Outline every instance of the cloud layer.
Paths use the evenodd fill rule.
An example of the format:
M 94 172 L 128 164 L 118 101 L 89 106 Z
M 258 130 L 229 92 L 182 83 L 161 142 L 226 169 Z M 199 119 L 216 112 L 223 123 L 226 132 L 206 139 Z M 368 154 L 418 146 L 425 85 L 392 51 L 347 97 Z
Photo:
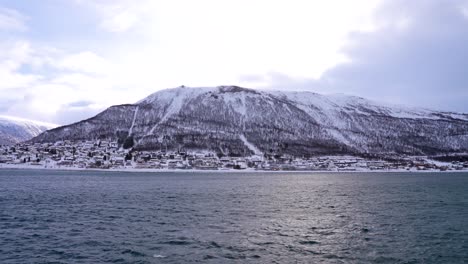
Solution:
M 0 7 L 0 31 L 26 31 L 27 29 L 26 23 L 27 17 L 23 15 L 15 10 L 7 8 L 4 8 Z
M 322 79 L 333 90 L 350 92 L 406 104 L 417 104 L 427 107 L 463 111 L 468 111 L 468 73 L 468 19 L 463 11 L 467 1 L 446 0 L 442 1 L 428 0 L 418 0 L 414 1 L 393 1 L 382 8 L 380 15 L 384 24 L 377 32 L 352 35 L 351 44 L 344 50 L 352 62 L 334 68 L 326 72 Z
M 376 29 L 371 32 L 355 32 L 350 35 L 348 42 L 342 50 L 349 61 L 331 68 L 324 73 L 319 79 L 297 79 L 284 76 L 281 81 L 271 80 L 265 85 L 277 88 L 304 89 L 311 89 L 325 93 L 344 93 L 358 95 L 382 101 L 398 104 L 413 105 L 442 110 L 468 112 L 468 73 L 468 17 L 466 13 L 468 1 L 460 0 L 415 0 L 410 2 L 401 0 L 386 1 L 376 12 Z M 266 79 L 272 79 L 270 75 Z
M 4 34 L 9 41 L 3 44 L 6 57 L 0 58 L 1 92 L 2 113 L 58 123 L 68 123 L 92 114 L 112 104 L 134 102 L 160 89 L 182 85 L 195 86 L 212 86 L 226 84 L 253 85 L 248 81 L 239 81 L 242 74 L 258 74 L 274 71 L 293 76 L 316 77 L 329 67 L 345 60 L 338 51 L 348 31 L 368 28 L 371 23 L 367 20 L 378 0 L 359 0 L 349 3 L 338 0 L 319 1 L 297 0 L 287 2 L 264 0 L 255 1 L 241 0 L 233 2 L 210 0 L 193 1 L 189 0 L 160 1 L 150 0 L 80 0 L 61 2 L 45 0 L 38 3 L 23 4 L 19 1 L 7 0 L 5 12 L 0 12 L 0 34 Z M 89 100 L 94 104 L 77 107 L 73 102 Z
M 244 0 L 229 2 L 214 0 L 187 1 L 77 0 L 68 2 L 44 1 L 31 7 L 12 0 L 0 8 L 0 50 L 0 113 L 62 124 L 73 122 L 89 117 L 113 104 L 132 103 L 160 89 L 182 85 L 193 86 L 210 86 L 226 84 L 236 84 L 256 88 L 311 90 L 323 93 L 343 93 L 357 95 L 381 101 L 453 111 L 468 112 L 468 76 L 466 72 L 468 64 L 468 0 L 373 0 L 345 1 L 337 0 L 319 1 L 297 0 L 290 1 Z

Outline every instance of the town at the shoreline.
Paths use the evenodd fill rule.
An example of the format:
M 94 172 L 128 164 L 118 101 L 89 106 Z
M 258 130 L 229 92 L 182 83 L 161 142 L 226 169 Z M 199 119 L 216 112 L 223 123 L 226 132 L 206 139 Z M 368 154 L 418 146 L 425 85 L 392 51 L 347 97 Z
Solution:
M 53 143 L 23 143 L 11 146 L 0 146 L 0 168 L 33 168 L 56 169 L 95 169 L 124 170 L 128 169 L 157 170 L 251 170 L 278 171 L 453 171 L 468 170 L 468 159 L 454 160 L 449 158 L 436 160 L 426 156 L 408 156 L 396 155 L 374 156 L 370 155 L 360 156 L 339 156 L 293 157 L 289 155 L 257 155 L 246 157 L 237 157 L 221 156 L 211 152 L 203 151 L 186 151 L 182 150 L 174 151 L 163 150 L 155 151 L 136 151 L 129 149 L 123 149 L 117 142 L 102 140 L 94 141 L 61 141 Z

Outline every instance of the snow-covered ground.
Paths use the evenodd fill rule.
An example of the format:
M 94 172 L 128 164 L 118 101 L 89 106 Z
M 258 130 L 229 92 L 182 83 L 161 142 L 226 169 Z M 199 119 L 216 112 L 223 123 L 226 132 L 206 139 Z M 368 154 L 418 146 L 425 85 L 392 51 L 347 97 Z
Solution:
M 433 172 L 442 173 L 447 173 L 468 172 L 468 168 L 460 170 L 455 170 L 441 171 L 437 169 L 418 170 L 414 168 L 409 170 L 403 169 L 383 169 L 379 170 L 363 169 L 357 169 L 352 171 L 348 170 L 267 170 L 250 168 L 244 169 L 227 169 L 211 170 L 189 169 L 138 169 L 134 167 L 126 167 L 106 169 L 92 168 L 67 167 L 65 166 L 51 166 L 47 167 L 34 165 L 30 165 L 0 164 L 0 169 L 42 170 L 51 170 L 74 171 L 87 171 L 116 172 L 147 172 L 154 173 L 163 172 L 198 173 L 252 173 L 257 172 L 280 173 L 378 173 L 401 173 L 405 172 L 416 173 L 435 173 Z
M 259 167 L 256 168 L 250 167 L 243 169 L 237 169 L 222 167 L 215 169 L 202 169 L 192 168 L 188 169 L 166 168 L 138 168 L 136 162 L 131 165 L 106 168 L 85 168 L 72 165 L 68 166 L 59 165 L 57 162 L 49 161 L 45 163 L 23 163 L 19 162 L 13 163 L 0 163 L 0 169 L 29 169 L 52 170 L 93 171 L 143 172 L 229 172 L 309 172 L 313 173 L 336 172 L 350 173 L 373 172 L 468 172 L 468 167 L 462 167 L 454 168 L 452 163 L 447 162 L 443 162 L 427 159 L 423 163 L 430 166 L 416 166 L 403 168 L 389 167 L 374 168 L 370 164 L 378 163 L 383 161 L 366 161 L 345 167 L 337 167 L 332 164 L 346 163 L 347 159 L 351 160 L 355 157 L 331 156 L 321 158 L 329 160 L 332 165 L 325 169 L 301 169 L 300 164 L 291 165 L 284 169 L 267 169 Z M 363 166 L 366 162 L 368 162 L 366 166 Z M 447 168 L 442 170 L 439 168 Z

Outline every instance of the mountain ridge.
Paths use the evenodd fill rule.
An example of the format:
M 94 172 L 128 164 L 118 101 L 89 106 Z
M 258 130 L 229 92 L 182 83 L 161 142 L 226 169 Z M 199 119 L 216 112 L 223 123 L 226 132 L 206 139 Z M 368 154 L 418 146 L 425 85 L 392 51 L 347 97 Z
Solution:
M 319 155 L 324 154 L 400 153 L 405 154 L 439 154 L 468 151 L 468 114 L 436 111 L 384 105 L 357 96 L 333 95 L 325 95 L 304 91 L 279 91 L 257 90 L 234 86 L 192 88 L 182 87 L 160 90 L 135 103 L 112 106 L 92 118 L 45 132 L 32 140 L 32 142 L 44 142 L 62 140 L 79 140 L 100 138 L 114 139 L 135 149 L 207 149 L 221 154 L 239 156 L 257 154 Z
M 0 115 L 0 144 L 5 145 L 9 145 L 19 143 L 30 139 L 51 128 L 57 127 L 57 125 L 49 123 L 38 121 L 15 117 L 12 116 Z

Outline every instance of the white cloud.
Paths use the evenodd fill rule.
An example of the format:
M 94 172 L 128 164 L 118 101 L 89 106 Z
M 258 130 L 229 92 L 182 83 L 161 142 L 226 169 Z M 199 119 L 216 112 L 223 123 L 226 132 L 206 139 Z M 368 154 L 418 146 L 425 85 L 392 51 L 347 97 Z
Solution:
M 143 20 L 147 19 L 149 11 L 150 13 L 152 8 L 147 8 L 157 1 L 145 0 L 136 1 L 126 0 L 115 0 L 111 1 L 107 0 L 76 0 L 78 4 L 90 7 L 100 16 L 100 22 L 99 26 L 104 30 L 115 33 L 122 33 L 133 29 L 137 26 L 141 24 Z
M 90 51 L 85 51 L 74 54 L 67 55 L 58 62 L 57 62 L 55 66 L 61 68 L 69 70 L 87 73 L 96 74 L 103 74 L 112 70 L 113 65 L 107 61 L 102 57 Z
M 373 30 L 372 12 L 380 0 L 343 1 L 339 0 L 317 1 L 296 0 L 286 1 L 248 0 L 230 1 L 208 0 L 193 1 L 113 0 L 75 0 L 79 5 L 74 10 L 88 14 L 89 8 L 97 15 L 97 33 L 95 46 L 70 45 L 72 49 L 58 49 L 55 42 L 39 44 L 31 40 L 28 49 L 18 53 L 9 69 L 5 63 L 5 78 L 10 78 L 7 89 L 16 89 L 18 94 L 8 112 L 26 117 L 61 123 L 65 122 L 64 112 L 74 113 L 80 111 L 89 113 L 113 104 L 132 103 L 160 89 L 182 85 L 195 86 L 212 86 L 226 84 L 258 85 L 250 78 L 239 79 L 246 74 L 259 76 L 264 75 L 266 80 L 277 81 L 286 75 L 300 80 L 307 78 L 319 78 L 325 70 L 348 59 L 339 51 L 351 30 Z M 93 100 L 91 108 L 71 109 L 69 103 L 81 100 Z M 98 39 L 117 40 L 104 46 Z M 0 66 L 9 60 L 0 57 Z M 70 122 L 80 115 L 70 114 Z M 26 66 L 28 73 L 21 69 Z
M 105 29 L 112 32 L 124 32 L 132 28 L 138 20 L 138 19 L 135 14 L 132 13 L 128 11 L 123 11 L 112 16 L 102 22 L 101 26 Z
M 464 16 L 464 17 L 468 19 L 468 4 L 465 6 L 461 6 L 460 8 L 461 12 Z
M 23 65 L 32 58 L 32 50 L 29 43 L 25 41 L 18 41 L 11 43 L 4 43 L 0 44 L 0 48 L 4 51 L 0 56 L 0 91 L 3 90 L 15 88 L 21 88 L 29 86 L 40 78 L 38 75 L 32 74 L 23 74 L 18 72 L 22 65 Z
M 101 109 L 118 101 L 119 97 L 112 91 L 114 84 L 111 74 L 112 67 L 105 59 L 91 52 L 83 52 L 71 54 L 55 49 L 32 44 L 26 41 L 17 41 L 12 43 L 2 43 L 0 46 L 5 52 L 0 55 L 0 95 L 3 113 L 15 116 L 25 117 L 52 122 L 64 122 L 64 116 L 60 113 L 67 104 L 75 101 L 96 98 L 96 102 L 89 109 Z M 121 95 L 121 102 L 125 97 Z M 68 121 L 77 121 L 71 119 Z
M 131 1 L 127 0 L 107 1 L 82 1 L 80 3 L 93 7 L 99 15 L 104 29 L 119 33 L 134 32 L 136 39 L 125 39 L 125 48 L 144 50 L 151 60 L 144 60 L 142 66 L 158 64 L 177 69 L 179 77 L 188 75 L 194 71 L 198 71 L 196 75 L 208 81 L 215 75 L 225 75 L 225 78 L 235 80 L 239 75 L 252 73 L 283 72 L 293 76 L 318 78 L 326 69 L 346 60 L 339 50 L 345 41 L 348 33 L 353 30 L 372 30 L 371 13 L 380 0 L 341 1 L 337 0 L 319 1 L 296 0 L 290 1 L 269 1 L 265 0 L 253 1 L 242 0 L 236 1 L 203 0 L 197 1 L 178 0 L 170 1 Z
M 0 7 L 0 31 L 26 31 L 27 29 L 26 23 L 27 17 L 23 15 L 17 11 L 12 9 L 4 8 Z

